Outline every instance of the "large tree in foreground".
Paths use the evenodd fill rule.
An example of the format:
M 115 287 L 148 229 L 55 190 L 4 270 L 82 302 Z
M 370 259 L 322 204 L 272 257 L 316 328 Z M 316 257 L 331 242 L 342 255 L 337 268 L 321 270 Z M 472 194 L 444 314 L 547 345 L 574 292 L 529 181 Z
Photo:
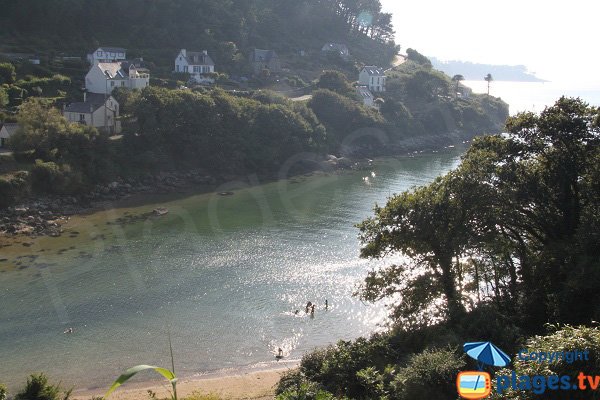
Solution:
M 456 320 L 464 310 L 486 303 L 517 319 L 524 328 L 534 331 L 547 322 L 584 323 L 600 316 L 600 222 L 599 111 L 578 99 L 561 98 L 557 103 L 540 114 L 526 113 L 507 119 L 508 135 L 482 137 L 475 141 L 456 170 L 427 186 L 392 197 L 384 208 L 375 208 L 375 216 L 360 225 L 363 257 L 382 257 L 392 254 L 405 256 L 396 265 L 370 272 L 360 293 L 364 299 L 373 300 L 389 297 L 396 299 L 393 316 L 404 323 L 429 323 L 434 312 L 440 317 Z

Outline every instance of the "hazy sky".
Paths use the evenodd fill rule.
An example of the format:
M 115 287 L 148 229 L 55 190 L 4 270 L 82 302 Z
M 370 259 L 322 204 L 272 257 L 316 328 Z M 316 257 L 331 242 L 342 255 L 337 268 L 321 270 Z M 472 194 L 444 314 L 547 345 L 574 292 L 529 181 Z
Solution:
M 596 46 L 600 37 L 598 19 L 600 15 L 600 2 L 596 0 L 572 0 L 566 1 L 542 0 L 463 0 L 445 1 L 419 0 L 413 1 L 381 0 L 384 11 L 393 13 L 393 21 L 396 34 L 396 42 L 400 44 L 403 52 L 411 46 L 426 55 L 446 60 L 460 60 L 485 63 L 514 65 L 523 64 L 542 78 L 555 81 L 588 82 L 595 86 L 600 86 L 600 52 Z

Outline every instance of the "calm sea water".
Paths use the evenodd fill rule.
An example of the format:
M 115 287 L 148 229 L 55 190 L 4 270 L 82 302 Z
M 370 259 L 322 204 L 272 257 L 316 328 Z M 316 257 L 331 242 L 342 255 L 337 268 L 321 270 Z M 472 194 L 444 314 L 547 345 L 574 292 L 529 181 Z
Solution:
M 62 238 L 45 238 L 0 249 L 6 261 L 0 264 L 0 380 L 14 387 L 22 384 L 29 373 L 44 371 L 66 384 L 81 387 L 107 387 L 125 368 L 142 363 L 169 367 L 168 336 L 171 331 L 178 373 L 185 376 L 205 371 L 275 362 L 273 352 L 281 346 L 287 359 L 296 359 L 316 347 L 374 332 L 386 319 L 385 305 L 366 305 L 351 296 L 374 262 L 360 259 L 356 224 L 371 214 L 374 203 L 384 203 L 387 196 L 428 182 L 458 165 L 460 150 L 439 153 L 379 161 L 368 171 L 301 178 L 237 190 L 233 196 L 199 195 L 162 204 L 171 211 L 166 216 L 135 221 L 135 217 L 152 210 L 157 205 L 108 211 L 71 220 Z M 313 318 L 303 310 L 307 300 L 318 304 Z M 69 326 L 74 328 L 74 334 L 62 334 Z M 119 218 L 130 218 L 133 222 L 123 224 Z M 324 299 L 329 300 L 329 310 L 324 311 Z
M 571 97 L 579 97 L 593 106 L 600 106 L 600 85 L 597 83 L 576 86 L 559 82 L 518 82 L 492 81 L 490 87 L 490 95 L 499 97 L 509 104 L 511 116 L 522 111 L 542 112 L 544 108 L 553 104 L 563 95 Z M 477 93 L 487 93 L 487 82 L 482 81 L 464 81 L 463 83 Z

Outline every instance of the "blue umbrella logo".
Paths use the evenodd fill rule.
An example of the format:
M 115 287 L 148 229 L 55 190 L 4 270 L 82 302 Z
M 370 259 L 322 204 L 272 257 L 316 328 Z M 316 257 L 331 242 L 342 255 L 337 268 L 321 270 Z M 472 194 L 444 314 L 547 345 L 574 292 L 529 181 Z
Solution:
M 509 365 L 511 358 L 504 352 L 492 343 L 490 342 L 471 342 L 464 344 L 463 348 L 466 354 L 478 361 L 479 369 L 482 370 L 484 365 L 502 367 Z

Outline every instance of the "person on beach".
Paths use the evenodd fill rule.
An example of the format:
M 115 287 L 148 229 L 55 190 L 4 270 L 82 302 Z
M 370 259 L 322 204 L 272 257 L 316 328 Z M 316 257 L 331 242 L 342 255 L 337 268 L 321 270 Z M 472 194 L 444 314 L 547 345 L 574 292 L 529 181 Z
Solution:
M 278 349 L 278 354 L 277 352 L 276 358 L 278 361 L 282 358 L 284 357 L 282 348 L 280 346 Z
M 70 327 L 66 329 L 63 333 L 64 334 L 72 334 L 74 331 L 72 327 Z
M 328 310 L 328 301 L 326 298 L 325 303 L 325 310 Z
M 311 307 L 311 315 L 314 315 L 315 311 L 315 307 L 314 303 Z
M 313 305 L 311 301 L 308 301 L 307 305 L 306 303 L 306 313 L 308 313 L 309 312 L 312 305 Z

